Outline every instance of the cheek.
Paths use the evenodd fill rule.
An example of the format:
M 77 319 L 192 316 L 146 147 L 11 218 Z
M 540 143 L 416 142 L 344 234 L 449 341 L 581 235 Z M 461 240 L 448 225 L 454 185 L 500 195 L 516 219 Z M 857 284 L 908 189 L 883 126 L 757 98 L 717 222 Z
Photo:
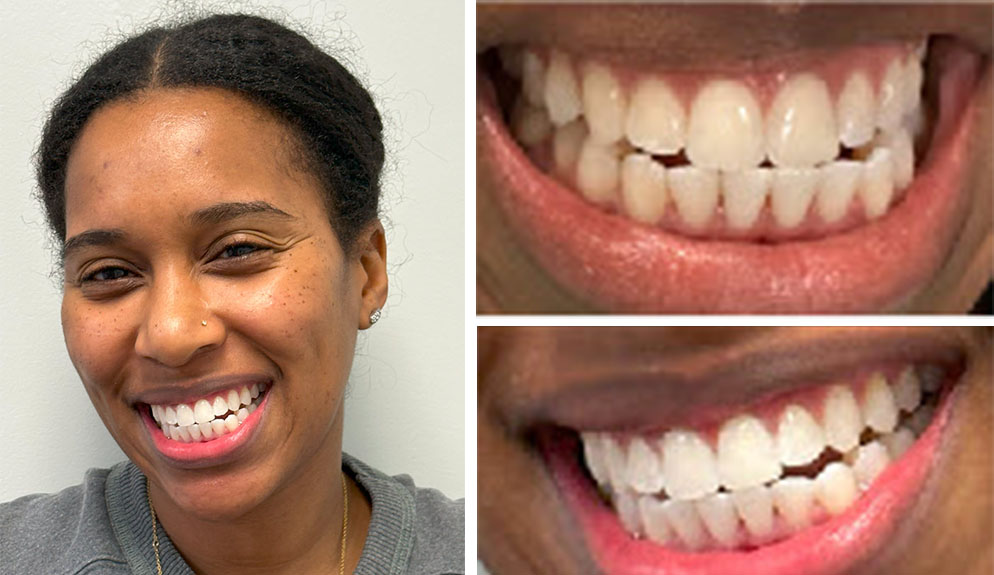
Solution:
M 129 352 L 133 351 L 133 339 L 134 329 L 124 319 L 129 316 L 127 307 L 96 306 L 77 301 L 70 296 L 65 296 L 62 308 L 62 327 L 68 353 L 73 364 L 91 395 L 110 385 L 116 378 L 116 373 L 126 365 Z

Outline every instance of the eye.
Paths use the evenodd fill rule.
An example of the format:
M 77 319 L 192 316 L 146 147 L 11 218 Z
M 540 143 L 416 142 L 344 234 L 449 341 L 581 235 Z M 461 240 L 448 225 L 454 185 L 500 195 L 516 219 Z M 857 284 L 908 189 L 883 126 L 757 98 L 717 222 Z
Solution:
M 122 279 L 131 275 L 131 272 L 121 267 L 107 266 L 96 270 L 84 276 L 82 280 L 84 283 L 89 282 L 110 282 L 110 281 Z
M 265 248 L 256 244 L 245 242 L 240 242 L 225 247 L 217 257 L 220 259 L 229 259 L 246 257 Z

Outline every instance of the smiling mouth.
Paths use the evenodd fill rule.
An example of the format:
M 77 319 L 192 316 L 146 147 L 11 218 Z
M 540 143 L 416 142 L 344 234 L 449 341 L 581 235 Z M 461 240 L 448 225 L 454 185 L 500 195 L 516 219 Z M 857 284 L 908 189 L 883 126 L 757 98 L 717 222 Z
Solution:
M 969 101 L 981 59 L 951 37 L 933 37 L 926 41 L 895 41 L 810 51 L 742 63 L 739 70 L 667 70 L 611 53 L 526 45 L 498 45 L 478 56 L 478 133 L 497 182 L 496 199 L 533 256 L 558 283 L 602 309 L 645 312 L 743 312 L 877 311 L 899 306 L 915 294 L 942 264 L 966 208 L 962 186 Z
M 192 402 L 167 405 L 147 405 L 148 412 L 166 439 L 183 443 L 191 443 L 206 442 L 223 437 L 236 431 L 247 418 L 261 405 L 269 388 L 267 384 L 253 383 L 201 398 Z

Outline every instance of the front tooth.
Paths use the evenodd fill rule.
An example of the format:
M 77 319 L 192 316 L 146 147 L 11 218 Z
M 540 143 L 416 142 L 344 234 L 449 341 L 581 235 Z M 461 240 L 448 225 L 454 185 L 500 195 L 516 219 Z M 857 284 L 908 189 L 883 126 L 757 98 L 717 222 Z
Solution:
M 771 193 L 771 208 L 778 224 L 784 228 L 793 228 L 800 224 L 804 219 L 817 190 L 819 175 L 818 169 L 812 168 L 780 168 L 773 171 L 773 179 Z
M 723 425 L 718 436 L 718 450 L 717 465 L 722 484 L 729 489 L 739 489 L 756 486 L 778 477 L 781 472 L 774 443 L 762 423 L 754 417 L 747 415 L 741 415 L 730 420 Z
M 906 367 L 899 375 L 897 380 L 892 387 L 892 391 L 897 408 L 905 412 L 910 413 L 914 411 L 919 405 L 921 400 L 921 385 L 913 367 Z
M 741 542 L 741 537 L 739 529 L 739 518 L 731 495 L 727 493 L 715 493 L 696 501 L 695 506 L 701 519 L 711 536 L 720 544 L 726 548 L 736 548 Z
M 751 540 L 755 543 L 761 543 L 769 540 L 774 531 L 773 498 L 769 489 L 764 486 L 758 486 L 743 490 L 732 491 L 732 499 L 744 525 L 751 535 Z
M 584 142 L 588 135 L 585 122 L 580 119 L 555 130 L 553 137 L 553 158 L 559 174 L 570 177 L 575 171 L 577 160 Z
M 784 466 L 798 466 L 807 464 L 815 460 L 825 448 L 825 441 L 824 432 L 807 410 L 798 405 L 789 405 L 780 416 L 777 437 L 777 442 L 780 461 Z
M 741 170 L 722 173 L 722 189 L 724 213 L 726 221 L 731 228 L 741 230 L 750 228 L 755 222 L 766 201 L 769 189 L 770 179 L 770 170 L 761 168 Z
M 210 421 L 214 418 L 214 414 L 210 402 L 205 399 L 199 399 L 194 406 L 194 415 L 197 423 L 205 423 Z
M 815 480 L 816 492 L 816 498 L 825 510 L 832 515 L 837 515 L 849 506 L 857 497 L 858 491 L 855 477 L 851 468 L 842 462 L 833 462 L 826 466 Z
M 623 136 L 627 105 L 626 107 L 625 96 L 619 83 L 611 71 L 605 66 L 598 64 L 589 64 L 584 71 L 582 81 L 583 112 L 591 133 L 591 137 L 603 143 L 612 143 L 618 141 Z
M 224 398 L 219 395 L 214 400 L 212 405 L 214 417 L 218 417 L 223 415 L 229 411 L 228 405 Z
M 827 223 L 833 223 L 845 216 L 849 209 L 850 204 L 856 192 L 862 173 L 862 163 L 849 160 L 842 160 L 830 163 L 820 168 L 821 172 L 819 190 L 816 196 L 816 206 L 819 216 Z
M 861 446 L 857 452 L 855 460 L 852 465 L 853 472 L 860 490 L 865 491 L 879 475 L 890 463 L 890 457 L 886 448 L 880 441 L 874 441 L 864 446 Z
M 886 213 L 893 195 L 893 163 L 892 152 L 886 148 L 875 148 L 865 162 L 863 177 L 861 183 L 860 192 L 866 216 L 870 219 L 874 219 Z
M 545 71 L 545 66 L 541 59 L 534 53 L 529 51 L 525 51 L 522 60 L 522 90 L 525 97 L 530 104 L 535 107 L 540 107 L 544 106 Z
M 649 155 L 633 153 L 627 155 L 623 161 L 621 168 L 621 198 L 626 213 L 634 219 L 649 224 L 655 224 L 660 220 L 664 213 L 666 205 L 666 186 L 665 182 L 666 170 L 662 164 L 654 161 Z
M 677 153 L 684 147 L 686 138 L 686 120 L 683 106 L 667 83 L 661 79 L 650 78 L 640 82 L 631 98 L 626 123 L 626 137 L 631 144 L 650 153 L 664 155 Z
M 527 147 L 535 146 L 548 138 L 552 130 L 552 125 L 545 109 L 534 106 L 528 103 L 523 99 L 519 99 L 513 107 L 510 122 L 513 133 L 518 142 Z
M 170 425 L 175 425 L 177 422 L 177 416 L 176 409 L 172 406 L 167 406 L 164 411 L 164 422 Z
M 608 483 L 609 479 L 607 464 L 604 451 L 603 438 L 600 433 L 588 432 L 582 432 L 581 437 L 584 448 L 584 453 L 586 465 L 594 478 L 600 485 L 604 485 Z
M 904 81 L 904 68 L 900 59 L 895 59 L 886 68 L 879 91 L 877 103 L 877 115 L 876 124 L 883 131 L 891 131 L 899 125 L 903 115 L 904 96 L 901 94 Z
M 880 139 L 880 145 L 890 150 L 892 154 L 893 168 L 893 184 L 896 189 L 904 189 L 914 178 L 914 154 L 912 138 L 908 130 L 901 128 L 894 132 L 883 135 Z
M 850 390 L 842 385 L 836 385 L 829 388 L 824 402 L 823 427 L 827 444 L 840 453 L 847 452 L 858 444 L 860 434 L 864 426 L 858 403 Z
M 188 426 L 196 422 L 192 408 L 186 404 L 180 404 L 176 406 L 176 421 L 179 426 Z
M 692 106 L 687 131 L 686 155 L 695 166 L 729 171 L 755 167 L 763 160 L 764 152 L 762 116 L 758 104 L 748 87 L 738 81 L 721 80 L 708 83 L 697 95 Z
M 623 449 L 614 438 L 604 435 L 602 441 L 602 446 L 604 450 L 604 455 L 610 482 L 615 491 L 622 490 L 627 484 L 627 460 Z
M 627 468 L 627 474 L 628 482 L 637 493 L 657 493 L 662 489 L 663 485 L 659 455 L 641 438 L 637 437 L 632 439 L 628 447 Z
M 882 433 L 891 432 L 897 425 L 898 413 L 893 394 L 884 376 L 879 373 L 874 373 L 865 387 L 862 405 L 862 415 L 867 426 L 876 431 Z
M 639 508 L 641 516 L 641 523 L 647 537 L 652 541 L 658 544 L 665 544 L 675 540 L 676 535 L 668 522 L 664 512 L 662 502 L 652 496 L 642 496 L 639 501 Z
M 625 490 L 613 495 L 613 499 L 618 516 L 624 528 L 630 533 L 634 535 L 639 535 L 643 532 L 637 496 Z
M 587 138 L 581 149 L 577 164 L 577 187 L 588 201 L 600 204 L 607 204 L 612 201 L 619 183 L 619 154 L 616 145 L 606 145 L 597 141 L 592 136 Z
M 769 158 L 775 165 L 787 167 L 810 167 L 832 160 L 838 154 L 838 137 L 832 102 L 825 82 L 813 74 L 805 73 L 794 76 L 782 86 L 771 104 L 766 123 L 766 151 Z
M 695 499 L 717 491 L 719 484 L 719 479 L 715 457 L 709 445 L 697 433 L 681 430 L 674 430 L 666 433 L 662 440 L 662 470 L 663 486 L 670 497 L 676 499 Z
M 891 460 L 895 460 L 902 456 L 911 446 L 914 442 L 915 438 L 913 433 L 908 429 L 904 427 L 900 427 L 895 432 L 881 436 L 879 441 L 886 447 Z
M 226 397 L 228 409 L 233 412 L 237 411 L 241 405 L 240 400 L 239 393 L 235 390 L 229 390 L 229 391 Z
M 815 498 L 815 482 L 807 477 L 786 477 L 773 483 L 771 489 L 775 506 L 787 525 L 795 531 L 803 529 L 811 525 L 812 521 L 813 506 Z
M 691 228 L 703 228 L 711 219 L 718 204 L 720 178 L 718 172 L 693 166 L 681 166 L 668 169 L 666 173 L 667 183 L 667 189 L 674 202 L 681 217 Z
M 668 499 L 661 504 L 661 511 L 667 522 L 674 530 L 685 547 L 690 550 L 702 549 L 708 542 L 708 535 L 693 502 Z
M 561 52 L 553 50 L 551 54 L 545 80 L 544 100 L 551 122 L 557 126 L 562 126 L 576 119 L 582 113 L 582 105 L 579 87 L 570 58 Z
M 876 114 L 874 92 L 868 76 L 860 71 L 851 75 L 847 80 L 839 97 L 836 110 L 837 119 L 839 130 L 839 139 L 844 146 L 851 148 L 857 148 L 869 142 L 874 135 Z

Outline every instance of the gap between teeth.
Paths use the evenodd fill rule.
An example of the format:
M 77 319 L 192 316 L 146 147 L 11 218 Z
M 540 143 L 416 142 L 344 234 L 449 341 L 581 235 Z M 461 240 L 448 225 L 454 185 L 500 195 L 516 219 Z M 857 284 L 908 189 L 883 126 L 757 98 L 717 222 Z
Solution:
M 868 72 L 859 68 L 853 70 L 833 102 L 826 83 L 814 73 L 804 72 L 788 77 L 764 114 L 746 83 L 730 79 L 713 80 L 700 87 L 687 110 L 663 77 L 645 76 L 626 88 L 606 66 L 592 62 L 574 63 L 569 55 L 553 50 L 546 56 L 516 47 L 505 47 L 498 51 L 506 73 L 521 80 L 521 92 L 511 111 L 510 128 L 520 143 L 549 157 L 551 171 L 593 203 L 616 210 L 644 224 L 662 224 L 668 212 L 671 225 L 689 232 L 720 228 L 731 234 L 742 233 L 767 221 L 780 230 L 797 230 L 806 222 L 821 226 L 842 225 L 847 217 L 871 220 L 884 215 L 914 178 L 914 142 L 924 126 L 922 102 L 922 48 L 891 59 L 875 87 Z
M 182 442 L 195 442 L 208 441 L 235 431 L 244 420 L 257 408 L 266 389 L 266 385 L 252 384 L 214 396 L 210 399 L 204 398 L 190 404 L 160 405 L 150 405 L 152 417 L 160 427 L 167 438 Z
M 777 429 L 772 434 L 761 420 L 747 413 L 732 417 L 720 426 L 715 447 L 693 430 L 673 429 L 657 435 L 626 438 L 607 432 L 581 432 L 585 466 L 610 499 L 625 529 L 633 535 L 685 550 L 727 549 L 766 544 L 837 515 L 847 509 L 888 465 L 907 451 L 933 418 L 944 371 L 936 366 L 906 367 L 889 383 L 883 373 L 875 373 L 860 386 L 833 385 L 825 390 L 819 413 L 813 414 L 799 404 L 787 404 L 777 417 Z

